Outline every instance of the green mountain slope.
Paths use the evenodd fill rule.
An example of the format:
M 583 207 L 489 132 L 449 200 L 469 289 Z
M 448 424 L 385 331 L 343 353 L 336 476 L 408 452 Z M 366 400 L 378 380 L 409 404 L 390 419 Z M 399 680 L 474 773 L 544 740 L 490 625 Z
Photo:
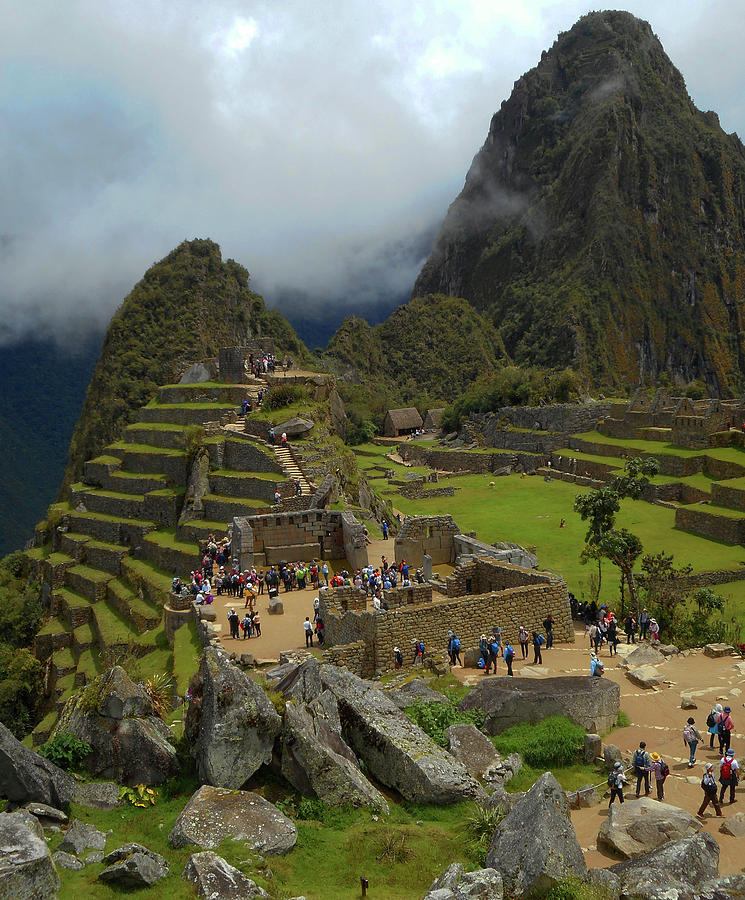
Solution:
M 461 193 L 449 209 L 432 252 L 415 285 L 413 297 L 433 292 L 464 297 L 496 325 L 509 355 L 519 364 L 576 367 L 601 385 L 630 385 L 666 372 L 680 385 L 701 378 L 711 391 L 729 395 L 743 388 L 745 273 L 745 149 L 737 136 L 724 133 L 715 114 L 698 111 L 688 96 L 682 76 L 671 63 L 648 24 L 622 12 L 595 12 L 584 17 L 543 55 L 539 64 L 517 81 L 511 96 L 493 117 L 485 143 L 474 160 Z
M 292 328 L 277 312 L 267 310 L 261 297 L 250 290 L 248 271 L 231 259 L 223 262 L 219 246 L 210 240 L 193 240 L 184 242 L 148 270 L 114 315 L 105 336 L 99 360 L 86 394 L 81 414 L 72 436 L 62 490 L 80 477 L 84 461 L 98 455 L 103 447 L 118 436 L 135 411 L 151 399 L 158 385 L 173 381 L 184 367 L 197 360 L 215 356 L 220 347 L 238 344 L 248 336 L 271 336 L 279 349 L 302 358 L 305 350 Z

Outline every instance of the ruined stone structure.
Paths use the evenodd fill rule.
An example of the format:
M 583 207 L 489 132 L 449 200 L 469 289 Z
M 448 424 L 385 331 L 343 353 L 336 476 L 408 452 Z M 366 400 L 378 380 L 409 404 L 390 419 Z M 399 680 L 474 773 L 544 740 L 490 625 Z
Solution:
M 252 353 L 255 358 L 264 353 L 275 353 L 274 339 L 268 338 L 254 338 L 243 345 L 234 347 L 220 348 L 218 355 L 218 365 L 221 382 L 244 384 L 247 378 L 246 363 Z
M 554 633 L 556 641 L 574 641 L 574 636 L 566 584 L 558 575 L 524 569 L 494 560 L 478 559 L 455 571 L 447 581 L 448 599 L 440 599 L 428 584 L 384 592 L 389 611 L 380 612 L 369 609 L 364 592 L 350 587 L 322 591 L 320 611 L 326 627 L 326 660 L 347 667 L 365 678 L 393 668 L 393 646 L 399 646 L 408 658 L 413 640 L 424 641 L 428 652 L 446 648 L 448 629 L 458 633 L 464 650 L 477 647 L 480 636 L 499 624 L 505 640 L 517 643 L 518 627 L 523 624 L 530 630 L 541 630 L 543 621 L 550 612 L 555 618 Z M 469 584 L 474 594 L 466 592 Z

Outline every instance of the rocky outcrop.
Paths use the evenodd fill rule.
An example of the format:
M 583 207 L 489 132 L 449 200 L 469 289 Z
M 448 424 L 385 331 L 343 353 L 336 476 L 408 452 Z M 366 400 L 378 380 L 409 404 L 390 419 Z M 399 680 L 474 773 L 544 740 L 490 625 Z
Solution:
M 0 900 L 45 900 L 55 898 L 60 887 L 60 882 L 40 825 L 36 819 L 26 811 L 20 810 L 14 813 L 0 813 Z
M 497 734 L 514 725 L 524 722 L 535 723 L 553 715 L 564 715 L 587 731 L 601 734 L 607 732 L 617 721 L 620 699 L 620 687 L 609 679 L 584 676 L 551 677 L 532 680 L 528 683 L 505 676 L 485 677 L 461 702 L 459 708 L 464 710 L 476 708 L 482 709 L 485 714 L 484 730 L 489 734 Z
M 303 795 L 317 797 L 329 805 L 340 806 L 347 804 L 357 807 L 370 806 L 388 814 L 388 805 L 378 790 L 372 786 L 360 769 L 357 758 L 344 741 L 338 729 L 322 715 L 315 715 L 303 704 L 288 703 L 285 712 L 281 767 L 282 775 Z
M 733 646 L 721 643 L 712 643 L 704 646 L 703 651 L 705 656 L 712 658 L 719 658 L 729 656 L 735 651 Z
M 82 806 L 106 810 L 110 810 L 122 805 L 119 786 L 113 782 L 88 782 L 77 785 L 74 798 L 75 803 Z
M 448 750 L 453 756 L 462 763 L 471 777 L 482 781 L 494 775 L 494 771 L 498 768 L 502 760 L 491 741 L 475 726 L 471 724 L 458 724 L 450 726 L 447 730 Z
M 357 756 L 362 759 L 370 772 L 379 782 L 397 790 L 406 800 L 435 804 L 450 803 L 482 796 L 484 791 L 461 764 L 410 721 L 382 691 L 343 669 L 326 665 L 321 667 L 322 684 L 336 696 L 345 738 Z
M 253 681 L 233 664 L 221 648 L 207 647 L 202 658 L 196 682 L 193 686 L 194 700 L 189 706 L 185 728 L 197 765 L 199 781 L 220 787 L 239 788 L 264 764 L 271 762 L 275 741 L 281 730 L 281 720 L 265 692 Z
M 255 898 L 269 898 L 269 895 L 252 880 L 212 851 L 204 851 L 191 855 L 181 876 L 196 887 L 197 896 L 206 900 L 255 900 Z
M 98 876 L 99 880 L 127 889 L 147 888 L 168 875 L 169 867 L 164 857 L 137 843 L 131 843 L 122 846 L 113 851 L 102 859 L 108 866 Z
M 488 868 L 465 873 L 463 865 L 456 862 L 447 868 L 444 873 L 433 882 L 423 900 L 503 900 L 503 887 L 501 874 L 496 869 Z
M 422 680 L 417 678 L 404 684 L 397 688 L 392 689 L 385 692 L 387 697 L 393 701 L 400 709 L 404 709 L 417 701 L 424 703 L 448 703 L 448 698 L 431 688 Z
M 304 702 L 309 702 L 318 697 L 322 690 L 320 675 L 320 665 L 316 657 L 311 657 L 288 671 L 276 684 L 276 689 L 281 692 L 286 699 Z
M 539 778 L 522 800 L 515 805 L 497 827 L 486 856 L 486 864 L 501 871 L 506 894 L 511 897 L 522 897 L 535 893 L 545 893 L 558 882 L 572 876 L 584 878 L 586 871 L 585 861 L 569 816 L 567 799 L 561 787 L 551 773 L 547 772 Z
M 93 825 L 74 819 L 58 848 L 60 851 L 80 856 L 86 849 L 99 850 L 104 850 L 107 835 L 96 829 Z
M 297 840 L 297 830 L 292 821 L 262 797 L 252 792 L 225 789 L 204 784 L 193 795 L 177 819 L 169 836 L 169 843 L 175 848 L 186 847 L 193 844 L 205 850 L 212 850 L 226 839 L 245 841 L 255 850 L 264 854 L 281 854 L 293 849 Z
M 1 722 L 0 725 L 0 796 L 16 804 L 21 804 L 34 800 L 53 807 L 67 809 L 74 795 L 76 786 L 74 779 L 44 757 L 21 744 Z
M 132 785 L 161 783 L 178 772 L 179 766 L 170 730 L 156 714 L 150 699 L 142 686 L 134 683 L 121 666 L 116 666 L 96 680 L 83 694 L 70 699 L 64 708 L 54 733 L 68 732 L 91 746 L 93 751 L 84 759 L 83 764 L 88 772 L 95 777 L 111 779 L 119 784 Z
M 705 831 L 695 835 L 667 843 L 650 852 L 613 866 L 610 871 L 621 880 L 621 898 L 642 897 L 651 900 L 687 900 L 696 896 L 706 883 L 715 880 L 718 874 L 719 847 L 715 839 Z
M 657 665 L 665 661 L 665 656 L 656 648 L 648 644 L 641 644 L 621 661 L 620 666 L 627 668 L 632 668 L 647 665 Z
M 631 668 L 627 670 L 626 674 L 629 680 L 636 685 L 645 688 L 653 688 L 663 683 L 665 677 L 658 669 L 651 665 L 644 665 L 637 668 Z
M 683 838 L 699 832 L 702 826 L 698 820 L 683 809 L 646 798 L 641 798 L 633 803 L 615 804 L 610 807 L 608 816 L 601 825 L 598 835 L 598 843 L 602 844 L 624 857 L 632 858 L 651 851 L 665 843 Z

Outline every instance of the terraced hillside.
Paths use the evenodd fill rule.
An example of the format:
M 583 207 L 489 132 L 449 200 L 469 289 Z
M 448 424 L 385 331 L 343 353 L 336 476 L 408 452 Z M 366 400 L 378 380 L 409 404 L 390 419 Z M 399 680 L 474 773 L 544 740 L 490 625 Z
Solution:
M 258 379 L 250 384 L 169 385 L 159 389 L 157 398 L 140 410 L 138 421 L 126 427 L 122 439 L 107 446 L 101 455 L 85 463 L 83 480 L 70 488 L 68 499 L 50 507 L 48 520 L 37 526 L 35 547 L 27 551 L 48 598 L 50 616 L 35 639 L 35 656 L 46 663 L 50 711 L 32 734 L 35 745 L 47 739 L 58 713 L 75 688 L 87 684 L 117 652 L 139 656 L 142 673 L 194 671 L 174 660 L 174 627 L 178 614 L 169 619 L 167 604 L 173 575 L 185 576 L 201 562 L 199 542 L 212 533 L 223 537 L 232 517 L 271 511 L 276 489 L 291 507 L 295 491 L 292 473 L 286 472 L 271 448 L 259 439 L 222 427 L 234 421 L 241 400 L 267 386 Z M 182 695 L 188 685 L 177 682 L 176 688 Z M 194 643 L 179 637 L 188 649 Z

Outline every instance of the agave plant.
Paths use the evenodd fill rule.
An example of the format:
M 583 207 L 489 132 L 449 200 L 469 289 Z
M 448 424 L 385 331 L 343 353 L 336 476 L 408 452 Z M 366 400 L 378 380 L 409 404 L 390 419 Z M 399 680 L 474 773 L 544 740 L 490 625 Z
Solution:
M 166 673 L 160 673 L 152 676 L 144 682 L 144 687 L 153 705 L 155 711 L 158 716 L 163 718 L 170 712 L 173 707 L 173 701 L 174 683 L 172 678 Z

